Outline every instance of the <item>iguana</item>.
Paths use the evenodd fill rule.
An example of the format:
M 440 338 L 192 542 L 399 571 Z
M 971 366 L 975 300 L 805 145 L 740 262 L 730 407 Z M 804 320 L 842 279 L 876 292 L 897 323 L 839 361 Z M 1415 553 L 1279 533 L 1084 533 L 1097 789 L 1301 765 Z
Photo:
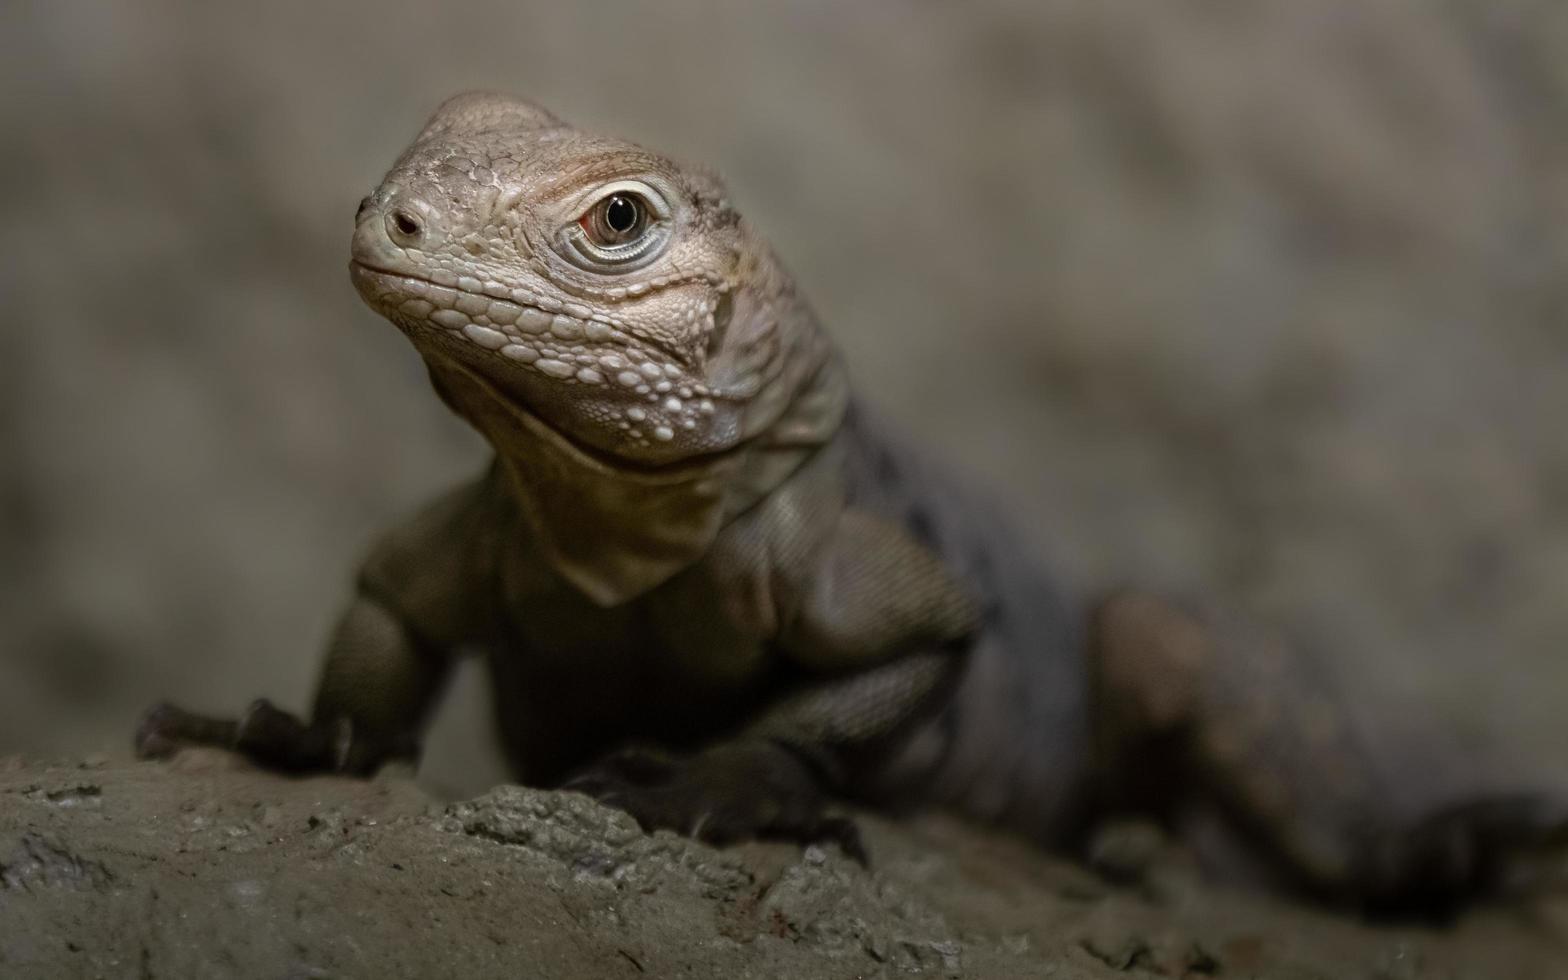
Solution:
M 362 773 L 416 753 L 421 729 L 459 651 L 482 650 L 493 674 L 499 732 L 519 780 L 580 789 L 628 811 L 642 823 L 721 843 L 755 836 L 834 841 L 864 861 L 857 828 L 830 804 L 943 805 L 1065 849 L 1108 813 L 1146 809 L 1175 823 L 1192 808 L 1218 813 L 1225 835 L 1282 881 L 1329 899 L 1399 907 L 1450 901 L 1482 885 L 1511 846 L 1539 843 L 1561 829 L 1548 799 L 1488 796 L 1417 819 L 1393 814 L 1376 771 L 1304 662 L 1256 633 L 1213 627 L 1209 617 L 1151 593 L 1124 591 L 1091 602 L 1072 599 L 989 503 L 897 439 L 852 394 L 842 359 L 768 245 L 735 210 L 718 178 L 630 143 L 577 130 L 529 101 L 471 92 L 446 101 L 357 212 L 350 269 L 356 290 L 414 343 L 441 398 L 494 446 L 494 463 L 376 544 L 332 638 L 309 721 L 257 701 L 235 722 L 157 706 L 137 731 L 139 753 L 155 757 L 190 742 L 223 745 L 279 770 Z

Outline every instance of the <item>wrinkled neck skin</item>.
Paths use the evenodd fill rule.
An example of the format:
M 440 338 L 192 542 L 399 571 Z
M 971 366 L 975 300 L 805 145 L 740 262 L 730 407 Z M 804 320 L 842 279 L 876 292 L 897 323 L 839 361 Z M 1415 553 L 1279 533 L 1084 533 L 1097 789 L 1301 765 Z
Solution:
M 502 388 L 475 366 L 448 355 L 438 346 L 419 345 L 442 398 L 485 437 L 498 454 L 505 481 L 529 529 L 560 576 L 602 607 L 622 604 L 650 590 L 701 558 L 725 524 L 771 491 L 835 436 L 848 404 L 848 381 L 839 356 L 767 247 L 754 238 L 739 259 L 730 290 L 727 358 L 747 359 L 762 370 L 733 372 L 718 364 L 710 376 L 734 373 L 751 378 L 743 387 L 715 388 L 715 396 L 735 403 L 741 420 L 734 443 L 713 452 L 660 465 L 642 464 L 585 446 L 548 423 L 513 390 Z

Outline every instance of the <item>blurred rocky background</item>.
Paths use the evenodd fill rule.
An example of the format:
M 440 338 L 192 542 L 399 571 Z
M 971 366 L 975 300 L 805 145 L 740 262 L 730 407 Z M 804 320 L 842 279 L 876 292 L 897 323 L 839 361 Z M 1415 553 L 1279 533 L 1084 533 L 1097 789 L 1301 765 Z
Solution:
M 699 0 L 621 5 L 494 0 L 224 3 L 53 0 L 0 7 L 0 754 L 124 750 L 137 712 L 155 697 L 231 712 L 258 694 L 305 707 L 320 647 L 359 554 L 379 527 L 483 464 L 483 446 L 431 396 L 413 349 L 358 301 L 345 274 L 352 211 L 442 97 L 470 86 L 534 96 L 566 118 L 718 167 L 744 209 L 772 238 L 845 347 L 863 391 L 927 443 L 995 488 L 1072 579 L 1087 589 L 1126 577 L 1208 594 L 1321 639 L 1336 681 L 1405 718 L 1435 713 L 1466 741 L 1495 740 L 1517 758 L 1554 763 L 1568 730 L 1568 8 L 1556 0 L 1256 0 L 931 3 L 817 0 L 754 6 Z

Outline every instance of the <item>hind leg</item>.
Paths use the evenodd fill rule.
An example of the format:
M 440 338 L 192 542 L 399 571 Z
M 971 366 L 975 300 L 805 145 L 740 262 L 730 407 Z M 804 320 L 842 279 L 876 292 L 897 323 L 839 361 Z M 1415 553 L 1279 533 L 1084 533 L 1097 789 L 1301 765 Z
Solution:
M 1513 853 L 1554 842 L 1564 833 L 1564 810 L 1537 796 L 1478 798 L 1423 814 L 1402 813 L 1398 789 L 1378 767 L 1344 708 L 1308 658 L 1293 655 L 1278 639 L 1236 623 L 1215 623 L 1152 594 L 1125 591 L 1101 602 L 1090 618 L 1095 731 L 1106 808 L 1154 811 L 1173 825 L 1217 814 L 1219 821 L 1205 826 L 1214 864 L 1236 866 L 1328 901 L 1379 911 L 1440 913 L 1492 883 Z

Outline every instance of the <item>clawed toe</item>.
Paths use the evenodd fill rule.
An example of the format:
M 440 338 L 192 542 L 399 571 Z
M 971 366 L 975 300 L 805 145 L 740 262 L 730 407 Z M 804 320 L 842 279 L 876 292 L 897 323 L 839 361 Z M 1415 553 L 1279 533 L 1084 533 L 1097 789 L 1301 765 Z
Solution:
M 236 724 L 231 721 L 200 716 L 184 710 L 170 703 L 163 702 L 155 705 L 145 713 L 134 734 L 133 749 L 138 758 L 147 759 L 166 758 L 185 746 L 206 746 L 232 749 L 235 740 Z
M 809 836 L 814 840 L 835 842 L 844 854 L 862 867 L 869 869 L 870 863 L 869 853 L 864 844 L 858 825 L 852 819 L 840 817 L 828 817 L 822 819 L 817 826 L 815 832 Z

